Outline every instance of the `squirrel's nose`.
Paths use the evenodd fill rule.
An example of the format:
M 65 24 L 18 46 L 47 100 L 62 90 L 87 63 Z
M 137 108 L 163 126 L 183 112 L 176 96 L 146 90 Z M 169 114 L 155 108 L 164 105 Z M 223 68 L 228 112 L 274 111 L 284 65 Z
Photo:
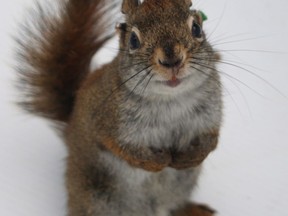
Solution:
M 180 66 L 183 60 L 183 57 L 179 58 L 174 58 L 160 59 L 158 60 L 159 64 L 167 68 L 175 68 Z

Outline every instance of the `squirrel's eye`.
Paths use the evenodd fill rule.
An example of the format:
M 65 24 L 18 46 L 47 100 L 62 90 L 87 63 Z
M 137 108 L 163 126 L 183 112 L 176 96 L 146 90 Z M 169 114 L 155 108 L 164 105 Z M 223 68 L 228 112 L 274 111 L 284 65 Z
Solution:
M 192 31 L 192 35 L 197 38 L 201 38 L 202 36 L 202 28 L 199 26 L 201 25 L 199 25 L 195 22 L 193 22 Z
M 131 50 L 135 50 L 140 48 L 140 41 L 136 33 L 134 32 L 132 32 L 130 38 L 130 48 Z

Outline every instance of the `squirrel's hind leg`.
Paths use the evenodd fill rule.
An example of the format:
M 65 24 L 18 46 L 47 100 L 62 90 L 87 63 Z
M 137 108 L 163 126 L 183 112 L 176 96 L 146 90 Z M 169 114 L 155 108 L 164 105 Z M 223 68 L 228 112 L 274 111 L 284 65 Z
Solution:
M 181 208 L 178 209 L 171 212 L 171 216 L 211 216 L 215 215 L 216 212 L 209 207 L 204 205 L 201 205 L 193 203 L 189 203 L 187 204 Z

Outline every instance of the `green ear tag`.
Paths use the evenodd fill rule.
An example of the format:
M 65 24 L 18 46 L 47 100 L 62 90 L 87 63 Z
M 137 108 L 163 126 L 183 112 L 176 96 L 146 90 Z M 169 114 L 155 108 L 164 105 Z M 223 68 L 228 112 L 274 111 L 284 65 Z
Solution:
M 201 16 L 203 22 L 207 20 L 208 20 L 208 18 L 204 12 L 200 10 L 199 11 L 199 12 Z

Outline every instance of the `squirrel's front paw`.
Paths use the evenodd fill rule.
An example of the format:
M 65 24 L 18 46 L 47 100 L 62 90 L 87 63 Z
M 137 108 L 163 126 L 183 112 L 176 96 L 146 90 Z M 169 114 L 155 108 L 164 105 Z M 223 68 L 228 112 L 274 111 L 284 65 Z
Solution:
M 130 148 L 125 148 L 126 156 L 124 159 L 130 164 L 133 166 L 144 169 L 148 171 L 152 171 L 155 172 L 160 171 L 166 167 L 171 163 L 171 156 L 170 151 L 162 149 L 158 149 L 151 147 L 137 147 L 139 148 L 133 147 L 134 148 L 128 147 Z
M 172 159 L 170 164 L 168 165 L 171 167 L 177 169 L 184 169 L 192 167 L 195 167 L 201 164 L 208 154 L 204 154 L 204 152 L 200 151 L 195 148 L 189 148 L 182 151 L 175 151 L 173 150 L 171 154 L 172 155 Z
M 168 167 L 171 162 L 171 153 L 170 151 L 166 149 L 158 149 L 151 147 L 138 146 L 129 144 L 124 145 L 120 146 L 114 139 L 109 138 L 107 139 L 103 139 L 102 143 L 104 147 L 115 155 L 122 159 L 126 161 L 131 165 L 135 167 L 141 168 L 146 170 L 149 171 L 155 172 L 160 171 L 166 167 Z
M 172 158 L 171 162 L 169 166 L 176 169 L 184 169 L 192 167 L 195 167 L 201 164 L 203 161 L 216 146 L 218 141 L 218 133 L 209 133 L 211 134 L 206 134 L 198 137 L 192 140 L 186 149 L 179 150 L 175 149 L 172 149 L 171 152 Z

